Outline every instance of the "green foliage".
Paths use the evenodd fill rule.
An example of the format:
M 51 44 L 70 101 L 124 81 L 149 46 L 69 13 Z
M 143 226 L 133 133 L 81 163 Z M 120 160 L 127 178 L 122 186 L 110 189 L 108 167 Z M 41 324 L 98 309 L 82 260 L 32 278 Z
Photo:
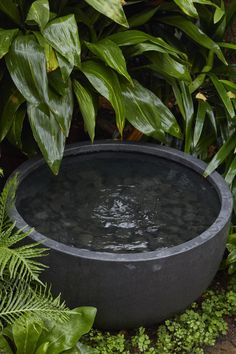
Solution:
M 66 353 L 83 354 L 96 353 L 93 350 L 79 343 L 80 338 L 85 334 L 89 332 L 92 326 L 96 312 L 95 308 L 89 307 L 79 307 L 72 310 L 68 317 L 67 321 L 59 323 L 54 320 L 43 320 L 39 318 L 37 321 L 32 318 L 32 312 L 29 312 L 28 316 L 24 316 L 24 321 L 21 319 L 16 320 L 13 325 L 4 329 L 0 335 L 0 351 L 2 346 L 5 350 L 6 342 L 6 338 L 16 349 L 16 351 L 12 351 L 8 348 L 9 353 L 26 354 L 58 354 L 66 352 Z
M 236 234 L 234 231 L 236 230 L 236 226 L 232 226 L 229 234 L 226 246 L 229 253 L 225 262 L 226 264 L 224 265 L 228 266 L 228 272 L 229 274 L 233 274 L 236 270 Z
M 39 276 L 45 266 L 35 259 L 46 255 L 46 249 L 41 247 L 38 243 L 28 243 L 16 248 L 17 243 L 23 240 L 30 234 L 31 230 L 16 230 L 14 224 L 12 224 L 8 216 L 15 199 L 15 192 L 17 185 L 17 175 L 15 175 L 4 187 L 0 197 L 0 322 L 1 326 L 0 341 L 0 353 L 9 354 L 58 354 L 67 351 L 73 354 L 85 354 L 94 353 L 89 348 L 78 343 L 79 339 L 85 334 L 89 332 L 93 324 L 96 313 L 96 309 L 92 307 L 81 307 L 71 310 L 66 307 L 65 303 L 61 301 L 60 295 L 54 298 L 49 288 L 39 280 Z
M 164 324 L 159 326 L 155 334 L 153 329 L 148 330 L 142 327 L 138 329 L 134 335 L 130 335 L 126 331 L 112 334 L 108 332 L 104 333 L 93 329 L 82 341 L 97 349 L 97 354 L 108 354 L 117 353 L 130 354 L 134 353 L 157 354 L 192 353 L 203 354 L 203 346 L 213 346 L 218 336 L 227 332 L 227 323 L 224 319 L 224 316 L 232 315 L 236 313 L 236 297 L 235 286 L 229 285 L 228 290 L 210 290 L 205 293 L 200 304 L 194 303 L 184 313 L 164 322 Z

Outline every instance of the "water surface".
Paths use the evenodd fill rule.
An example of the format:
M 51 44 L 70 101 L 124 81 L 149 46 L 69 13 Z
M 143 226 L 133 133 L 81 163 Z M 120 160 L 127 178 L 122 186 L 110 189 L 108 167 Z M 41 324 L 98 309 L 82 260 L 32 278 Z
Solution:
M 45 165 L 29 175 L 20 186 L 17 196 L 17 209 L 28 224 L 34 226 L 36 230 L 50 238 L 75 247 L 97 251 L 122 253 L 151 251 L 180 244 L 197 236 L 209 227 L 217 217 L 219 210 L 219 200 L 213 187 L 204 178 L 188 168 L 171 161 L 144 154 L 116 152 L 117 153 L 98 152 L 72 157 L 64 159 L 59 176 L 53 176 Z

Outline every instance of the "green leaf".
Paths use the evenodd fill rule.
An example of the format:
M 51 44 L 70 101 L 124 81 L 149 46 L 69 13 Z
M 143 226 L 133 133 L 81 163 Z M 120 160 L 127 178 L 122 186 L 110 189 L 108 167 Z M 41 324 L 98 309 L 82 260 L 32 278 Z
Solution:
M 123 131 L 125 120 L 124 108 L 123 106 L 121 90 L 119 81 L 114 71 L 104 65 L 104 64 L 93 61 L 87 61 L 82 64 L 82 71 L 95 89 L 111 103 L 115 111 L 116 115 L 116 120 L 117 126 L 121 135 Z
M 204 6 L 209 5 L 215 7 L 214 19 L 214 23 L 215 23 L 219 22 L 224 15 L 225 13 L 225 11 L 211 1 L 205 0 L 193 0 L 194 3 L 202 4 Z
M 227 92 L 224 87 L 224 86 L 219 80 L 215 74 L 208 74 L 219 95 L 223 103 L 231 118 L 234 118 L 235 116 L 235 111 L 232 103 L 230 99 L 227 94 Z
M 2 322 L 12 325 L 18 319 L 22 324 L 25 318 L 30 315 L 31 320 L 39 321 L 46 318 L 49 320 L 59 322 L 68 320 L 71 312 L 61 301 L 60 296 L 54 298 L 46 285 L 38 286 L 33 288 L 26 282 L 25 282 L 16 278 L 11 282 L 5 282 L 0 289 L 0 296 L 1 300 L 0 305 L 0 318 Z
M 88 89 L 87 89 L 81 85 L 78 81 L 74 81 L 73 83 L 74 89 L 75 94 L 81 111 L 86 129 L 87 130 L 89 135 L 92 142 L 94 141 L 95 131 L 95 125 L 96 113 L 94 105 L 92 96 Z
M 165 23 L 178 28 L 188 35 L 191 38 L 196 42 L 202 46 L 208 49 L 213 51 L 223 63 L 227 65 L 227 63 L 221 50 L 218 44 L 215 42 L 209 37 L 198 27 L 190 21 L 180 16 L 174 16 L 170 17 L 165 17 L 160 20 Z
M 196 147 L 198 143 L 202 133 L 203 128 L 206 115 L 207 108 L 207 104 L 205 101 L 201 100 L 199 100 L 198 103 L 198 109 L 197 113 L 195 126 L 194 130 L 193 143 L 194 147 Z
M 185 81 L 191 81 L 191 77 L 189 72 L 187 66 L 180 63 L 172 58 L 169 54 L 149 53 L 147 57 L 151 62 L 152 63 L 149 67 L 153 70 L 154 70 L 160 73 L 161 75 Z
M 81 50 L 78 32 L 78 28 L 75 19 L 74 15 L 68 15 L 63 17 L 57 18 L 50 22 L 45 28 L 42 32 L 43 36 L 47 39 L 48 43 L 74 66 L 80 66 L 80 58 Z
M 196 9 L 194 5 L 194 1 L 192 0 L 174 0 L 175 4 L 176 2 L 177 6 L 179 6 L 182 11 L 183 12 L 189 16 L 194 17 L 198 17 L 198 14 Z
M 151 52 L 168 53 L 178 58 L 179 57 L 178 54 L 172 52 L 174 51 L 172 49 L 171 51 L 156 44 L 148 42 L 143 42 L 145 43 L 140 43 L 132 46 L 128 49 L 126 53 L 128 53 L 129 56 L 135 56 L 140 55 L 146 52 Z
M 7 341 L 1 333 L 0 336 L 0 354 L 13 354 L 13 352 L 10 347 Z
M 122 6 L 122 2 L 119 0 L 109 0 L 109 2 L 106 0 L 85 0 L 85 1 L 99 12 L 106 16 L 110 18 L 115 22 L 123 26 L 127 27 L 129 26 L 125 15 Z
M 13 40 L 16 36 L 19 31 L 18 29 L 10 29 L 12 30 L 4 29 L 0 29 L 0 59 L 5 55 L 7 54 L 11 44 Z
M 181 132 L 175 118 L 168 108 L 166 107 L 156 95 L 149 90 L 145 88 L 141 85 L 134 79 L 134 86 L 122 84 L 122 93 L 124 101 L 126 118 L 134 127 L 143 133 L 147 135 L 153 135 L 158 134 L 160 139 L 163 140 L 164 138 L 164 131 L 176 137 L 181 138 Z
M 236 44 L 225 42 L 217 42 L 217 43 L 220 47 L 227 48 L 231 49 L 236 50 Z
M 48 102 L 48 85 L 46 67 L 46 61 L 43 48 L 37 43 L 34 36 L 30 35 L 16 37 L 6 57 L 6 61 L 7 67 L 13 81 L 20 92 L 28 102 L 35 104 L 41 103 L 42 99 L 44 102 Z
M 155 14 L 158 11 L 159 7 L 160 6 L 156 6 L 156 7 L 149 9 L 147 9 L 143 11 L 140 13 L 134 15 L 128 19 L 129 26 L 130 28 L 135 27 L 141 26 L 149 21 Z
M 192 98 L 189 88 L 184 82 L 179 82 L 180 87 L 182 96 L 184 112 L 185 112 L 184 119 L 185 117 L 185 144 L 184 151 L 187 153 L 191 152 L 190 151 L 191 144 L 192 140 L 192 126 L 194 110 Z
M 26 23 L 29 24 L 34 23 L 32 24 L 37 23 L 41 29 L 41 30 L 45 27 L 48 22 L 50 18 L 50 12 L 48 0 L 37 0 L 33 2 L 30 8 L 26 19 Z
M 130 76 L 127 71 L 125 58 L 124 58 L 123 54 L 118 45 L 109 39 L 106 38 L 96 43 L 93 43 L 85 42 L 86 46 L 88 47 L 91 52 L 100 58 L 109 66 L 123 76 L 129 81 L 132 83 L 132 80 Z
M 85 334 L 89 332 L 92 327 L 96 313 L 96 309 L 93 307 L 79 307 L 73 310 L 73 314 L 70 315 L 70 320 L 64 323 L 60 323 L 50 322 L 46 323 L 46 330 L 43 331 L 40 338 L 40 342 L 49 342 L 48 353 L 53 354 L 58 354 L 70 349 L 74 348 L 81 337 Z
M 76 346 L 76 347 L 73 348 L 63 353 L 64 354 L 99 354 L 99 351 L 96 349 L 82 343 L 78 342 Z
M 186 56 L 185 54 L 179 51 L 178 50 L 167 43 L 161 38 L 152 36 L 144 32 L 136 30 L 126 30 L 128 31 L 118 32 L 106 38 L 108 38 L 114 42 L 119 46 L 129 46 L 149 41 L 150 42 L 164 49 L 169 53 L 173 53 L 173 55 L 177 53 L 185 58 Z
M 208 166 L 204 172 L 204 176 L 206 177 L 212 173 L 220 164 L 224 162 L 227 157 L 232 151 L 235 148 L 236 134 L 232 134 L 228 139 L 225 144 L 223 144 L 221 148 L 219 150 L 215 155 Z
M 216 9 L 214 15 L 214 22 L 215 24 L 221 20 L 225 13 L 220 7 L 216 7 Z
M 27 316 L 24 320 L 19 322 L 19 320 L 14 323 L 12 327 L 14 340 L 17 350 L 16 354 L 25 354 L 34 353 L 37 347 L 37 343 L 42 331 L 43 322 L 38 323 L 31 320 L 29 316 Z
M 58 86 L 61 84 L 65 92 L 63 96 L 58 94 L 52 90 L 49 90 L 49 109 L 57 121 L 59 126 L 66 137 L 68 137 L 72 118 L 73 108 L 73 95 L 71 82 L 69 79 L 68 81 L 66 89 L 63 82 L 58 82 Z
M 16 112 L 14 115 L 14 117 L 13 122 L 9 131 L 7 135 L 7 139 L 11 144 L 16 146 L 17 148 L 22 149 L 22 143 L 21 136 L 22 132 L 23 124 L 26 114 L 26 108 L 21 106 Z
M 61 55 L 58 53 L 56 53 L 56 55 L 61 72 L 63 80 L 66 81 L 67 81 L 73 69 L 73 65 Z
M 45 55 L 47 63 L 47 72 L 51 72 L 57 69 L 59 65 L 58 62 L 56 55 L 53 48 L 49 45 L 45 38 L 42 36 L 40 32 L 34 32 L 34 34 L 38 42 L 42 48 L 44 48 Z
M 231 185 L 236 175 L 236 156 L 234 156 L 233 161 L 232 161 L 225 177 L 226 182 L 230 185 Z
M 59 169 L 64 150 L 65 140 L 65 136 L 62 131 L 54 115 L 51 113 L 46 105 L 41 104 L 37 106 L 32 104 L 28 104 L 28 114 L 30 123 L 34 138 L 38 144 L 41 151 L 46 161 L 54 174 L 58 174 Z
M 19 25 L 21 24 L 21 22 L 19 10 L 17 4 L 14 0 L 0 0 L 0 11 L 1 11 L 7 15 L 12 21 Z
M 3 109 L 0 120 L 0 142 L 4 139 L 12 125 L 14 120 L 15 120 L 16 116 L 15 116 L 17 111 L 20 106 L 25 100 L 24 98 L 18 90 L 14 87 L 9 93 L 9 95 Z
M 234 82 L 227 80 L 217 80 L 229 89 L 232 89 L 236 91 L 236 84 Z
M 46 343 L 42 343 L 37 349 L 34 354 L 47 354 L 48 352 L 49 342 L 44 342 Z

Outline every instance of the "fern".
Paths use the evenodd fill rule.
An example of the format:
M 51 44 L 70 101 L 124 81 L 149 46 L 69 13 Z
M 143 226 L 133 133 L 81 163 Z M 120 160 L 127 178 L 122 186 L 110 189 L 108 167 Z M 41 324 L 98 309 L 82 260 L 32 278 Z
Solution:
M 67 308 L 64 302 L 61 302 L 60 296 L 54 298 L 51 293 L 50 289 L 48 287 L 38 286 L 33 290 L 30 285 L 23 281 L 19 282 L 2 284 L 2 289 L 0 289 L 0 318 L 3 323 L 13 324 L 17 320 L 22 320 L 23 323 L 25 317 L 29 316 L 34 321 L 39 321 L 42 319 L 66 321 L 73 312 Z
M 12 224 L 8 216 L 9 208 L 13 205 L 18 181 L 17 174 L 5 186 L 0 197 L 0 277 L 2 278 L 6 271 L 10 279 L 16 278 L 23 279 L 26 281 L 34 280 L 40 282 L 38 277 L 42 270 L 43 270 L 47 267 L 33 259 L 46 255 L 46 248 L 38 247 L 39 243 L 34 243 L 16 248 L 12 247 L 17 243 L 26 238 L 30 234 L 32 230 L 25 231 L 25 229 L 17 230 L 15 228 L 15 224 Z
M 15 278 L 24 279 L 27 281 L 34 280 L 40 282 L 39 278 L 39 274 L 46 268 L 46 266 L 34 260 L 34 258 L 45 256 L 47 250 L 46 248 L 38 247 L 39 243 L 34 243 L 23 246 L 16 248 L 9 248 L 26 237 L 30 234 L 31 230 L 24 233 L 23 230 L 15 231 L 14 223 L 6 230 L 0 234 L 0 277 L 3 278 L 3 274 L 8 270 L 8 275 L 10 279 Z
M 5 230 L 11 225 L 11 221 L 9 220 L 8 213 L 9 210 L 12 206 L 14 202 L 15 198 L 15 194 L 17 185 L 18 177 L 16 174 L 14 177 L 10 179 L 3 189 L 3 190 L 0 196 L 0 233 L 1 233 Z
M 60 296 L 53 298 L 49 288 L 39 280 L 39 275 L 45 266 L 34 259 L 46 255 L 46 248 L 39 247 L 39 243 L 26 244 L 16 248 L 15 245 L 24 239 L 30 234 L 32 230 L 27 229 L 16 230 L 15 225 L 10 220 L 8 216 L 9 208 L 13 206 L 18 180 L 16 176 L 5 185 L 0 197 L 0 324 L 12 324 L 16 321 L 22 321 L 28 316 L 34 321 L 39 321 L 46 318 L 50 320 L 59 320 L 63 321 L 67 320 L 72 312 L 65 305 L 65 303 L 60 301 Z
M 40 282 L 38 277 L 42 270 L 46 269 L 46 266 L 34 260 L 34 258 L 40 256 L 44 255 L 44 250 L 40 248 L 36 248 L 37 244 L 33 244 L 13 249 L 5 247 L 0 246 L 0 277 L 3 278 L 3 274 L 8 270 L 9 275 L 10 279 L 15 278 L 24 279 L 28 281 L 30 277 L 31 279 Z

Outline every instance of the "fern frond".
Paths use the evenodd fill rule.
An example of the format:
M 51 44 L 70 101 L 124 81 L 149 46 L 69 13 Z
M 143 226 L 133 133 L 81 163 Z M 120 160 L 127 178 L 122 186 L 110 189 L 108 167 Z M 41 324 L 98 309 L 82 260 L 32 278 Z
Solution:
M 1 232 L 7 229 L 11 224 L 11 223 L 8 216 L 8 211 L 12 206 L 14 202 L 16 189 L 17 187 L 18 180 L 18 176 L 16 175 L 12 178 L 6 183 L 0 196 L 0 232 Z
M 35 321 L 39 321 L 42 319 L 46 319 L 60 321 L 67 321 L 72 312 L 72 311 L 67 308 L 64 302 L 61 302 L 60 296 L 53 298 L 50 289 L 47 287 L 39 286 L 35 289 L 33 289 L 25 282 L 20 281 L 14 284 L 5 284 L 1 290 L 0 288 L 0 318 L 3 323 L 13 324 L 16 320 L 20 320 L 24 321 L 24 316 L 30 316 Z
M 34 281 L 40 282 L 39 278 L 39 274 L 47 267 L 44 265 L 34 260 L 34 258 L 45 256 L 45 251 L 46 249 L 38 247 L 37 243 L 32 244 L 16 248 L 9 248 L 6 246 L 0 245 L 0 277 L 3 278 L 3 275 L 7 270 L 9 275 L 10 279 L 18 278 L 27 281 L 36 280 Z
M 26 229 L 29 227 L 25 227 L 19 230 L 18 231 L 15 227 L 15 223 L 9 223 L 9 226 L 5 230 L 0 233 L 0 246 L 10 247 L 15 244 L 19 242 L 25 238 L 31 233 L 33 229 L 31 229 L 25 232 L 25 228 Z

